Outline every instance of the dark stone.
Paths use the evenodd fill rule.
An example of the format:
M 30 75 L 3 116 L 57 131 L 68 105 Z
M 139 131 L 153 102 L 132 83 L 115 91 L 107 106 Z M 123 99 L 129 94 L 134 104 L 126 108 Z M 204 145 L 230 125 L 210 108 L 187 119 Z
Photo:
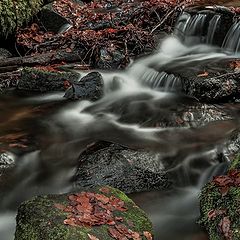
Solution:
M 69 24 L 70 24 L 68 20 L 64 17 L 59 14 L 55 11 L 54 10 L 52 6 L 52 3 L 45 5 L 41 10 L 40 14 L 39 12 L 40 19 L 39 19 L 44 27 L 47 31 L 51 31 L 56 33 L 60 32 L 59 31 L 64 25 Z
M 12 57 L 12 55 L 8 50 L 4 48 L 0 48 L 0 59 Z
M 100 49 L 99 54 L 99 55 L 95 64 L 96 66 L 96 68 L 105 69 L 117 69 L 121 68 L 126 65 L 126 60 L 127 62 L 125 55 L 113 45 L 109 46 L 111 47 L 104 47 Z
M 92 72 L 81 78 L 79 82 L 72 82 L 72 86 L 67 90 L 64 96 L 65 98 L 72 99 L 85 99 L 96 100 L 100 99 L 103 95 L 103 79 L 100 73 L 96 72 Z
M 195 97 L 201 101 L 208 102 L 217 102 L 221 101 L 224 102 L 229 101 L 233 101 L 239 97 L 240 93 L 240 83 L 239 79 L 240 77 L 240 73 L 236 73 L 231 70 L 227 71 L 229 72 L 224 71 L 213 73 L 209 72 L 209 75 L 205 77 L 198 77 L 196 73 L 190 73 L 186 74 L 186 77 L 183 77 L 184 87 L 185 92 L 189 95 Z
M 32 68 L 24 68 L 18 84 L 17 88 L 21 90 L 26 90 L 42 92 L 55 91 L 61 91 L 65 90 L 64 87 L 64 83 L 66 80 L 71 82 L 76 80 L 79 76 L 76 72 L 76 74 L 72 73 L 54 72 L 49 72 L 36 69 Z
M 168 187 L 169 183 L 163 171 L 162 166 L 158 159 L 157 154 L 144 151 L 136 151 L 117 145 L 112 144 L 112 145 L 95 150 L 89 150 L 81 155 L 79 161 L 79 166 L 75 178 L 75 187 L 92 187 L 100 185 L 107 185 L 118 188 L 127 193 L 151 190 L 164 189 Z

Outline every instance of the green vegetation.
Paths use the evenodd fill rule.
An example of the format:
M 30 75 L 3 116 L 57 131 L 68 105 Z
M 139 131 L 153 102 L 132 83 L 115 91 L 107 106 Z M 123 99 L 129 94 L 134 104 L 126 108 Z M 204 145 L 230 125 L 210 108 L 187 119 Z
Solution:
M 19 27 L 30 20 L 32 16 L 38 12 L 40 8 L 43 3 L 43 0 L 1 0 L 0 3 L 0 35 L 7 37 L 7 36 L 15 31 L 17 27 Z
M 144 232 L 152 233 L 152 225 L 144 212 L 130 199 L 122 192 L 116 189 L 109 187 L 105 187 L 109 192 L 103 194 L 109 197 L 113 196 L 123 201 L 128 211 L 114 211 L 114 218 L 122 219 L 119 223 L 107 224 L 99 224 L 90 226 L 78 225 L 68 225 L 64 224 L 64 220 L 69 219 L 69 215 L 70 213 L 56 207 L 59 204 L 64 207 L 69 207 L 69 196 L 74 196 L 69 194 L 57 195 L 52 195 L 36 197 L 21 204 L 18 210 L 17 221 L 17 225 L 15 235 L 15 240 L 77 240 L 75 239 L 84 240 L 89 240 L 89 234 L 103 240 L 111 240 L 113 239 L 109 233 L 109 229 L 114 227 L 116 225 L 124 225 L 129 229 L 142 235 L 143 240 L 148 239 L 144 236 Z M 101 195 L 103 193 L 100 187 L 95 189 L 91 189 L 90 192 Z
M 223 239 L 230 240 L 240 240 L 240 183 L 240 157 L 238 156 L 232 163 L 229 168 L 229 172 L 226 175 L 218 177 L 214 180 L 206 185 L 202 190 L 200 198 L 201 214 L 199 221 L 200 224 L 206 229 L 209 234 L 210 240 L 219 240 Z

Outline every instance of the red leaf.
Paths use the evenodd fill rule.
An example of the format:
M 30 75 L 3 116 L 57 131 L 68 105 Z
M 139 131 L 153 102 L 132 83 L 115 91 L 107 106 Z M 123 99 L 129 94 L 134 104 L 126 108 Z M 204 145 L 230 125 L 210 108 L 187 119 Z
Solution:
M 223 234 L 226 240 L 232 240 L 232 234 L 231 227 L 230 229 L 231 223 L 229 217 L 225 217 L 220 221 L 219 226 L 220 230 Z
M 152 234 L 150 232 L 146 231 L 143 232 L 143 233 L 147 240 L 153 240 Z

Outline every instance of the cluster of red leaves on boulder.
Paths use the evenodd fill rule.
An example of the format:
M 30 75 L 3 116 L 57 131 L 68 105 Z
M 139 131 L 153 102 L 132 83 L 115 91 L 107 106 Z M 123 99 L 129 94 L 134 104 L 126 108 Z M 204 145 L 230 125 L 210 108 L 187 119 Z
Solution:
M 130 229 L 123 223 L 124 221 L 123 217 L 115 216 L 114 212 L 124 212 L 128 210 L 124 202 L 120 199 L 113 196 L 109 197 L 103 194 L 96 193 L 90 192 L 83 192 L 74 194 L 68 196 L 69 203 L 68 207 L 61 204 L 55 204 L 55 207 L 65 212 L 69 213 L 68 217 L 64 220 L 64 224 L 72 226 L 80 226 L 89 227 L 94 226 L 109 225 L 108 231 L 110 235 L 115 239 L 120 240 L 125 240 L 130 239 L 137 240 L 141 240 L 142 238 L 141 234 Z M 143 233 L 147 240 L 151 240 L 152 236 L 148 231 Z M 92 235 L 89 235 L 89 239 L 93 240 L 97 240 L 98 238 Z M 107 188 L 102 188 L 101 192 L 105 192 L 109 191 Z
M 240 170 L 230 170 L 227 175 L 219 176 L 218 176 L 213 179 L 213 183 L 218 186 L 221 193 L 224 197 L 228 192 L 230 187 L 240 187 Z
M 223 197 L 224 197 L 228 194 L 230 187 L 240 187 L 240 170 L 236 169 L 234 169 L 229 171 L 227 175 L 218 176 L 214 178 L 212 182 L 215 186 L 219 187 L 219 190 L 222 196 Z M 219 219 L 221 219 L 218 225 L 220 232 L 224 235 L 225 239 L 230 240 L 232 239 L 232 235 L 233 235 L 231 228 L 231 221 L 229 217 L 228 215 L 227 217 L 227 209 L 214 209 L 208 212 L 208 218 L 209 220 L 213 220 L 217 218 L 218 217 L 222 217 Z

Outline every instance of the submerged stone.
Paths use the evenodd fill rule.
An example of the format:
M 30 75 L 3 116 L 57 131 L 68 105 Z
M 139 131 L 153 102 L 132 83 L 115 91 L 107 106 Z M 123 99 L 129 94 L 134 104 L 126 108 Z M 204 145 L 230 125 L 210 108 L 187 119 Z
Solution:
M 15 240 L 82 240 L 97 239 L 103 240 L 120 239 L 133 239 L 126 236 L 128 235 L 134 235 L 144 240 L 151 239 L 145 236 L 151 236 L 152 229 L 152 225 L 144 212 L 130 199 L 122 192 L 116 189 L 109 187 L 100 187 L 82 192 L 67 194 L 40 196 L 32 199 L 21 204 L 18 210 L 17 219 L 17 223 L 15 235 Z M 121 236 L 126 229 L 128 230 L 126 234 L 125 238 L 113 238 L 115 234 Z M 86 219 L 86 215 L 92 216 L 89 220 L 90 226 L 87 224 L 82 224 Z M 72 224 L 70 215 L 76 217 L 77 224 Z M 110 216 L 109 222 L 104 220 L 105 216 Z M 75 199 L 78 204 L 76 207 L 72 205 Z M 86 205 L 81 208 L 81 203 Z M 96 225 L 92 222 L 96 221 Z M 68 209 L 73 210 L 72 212 Z

